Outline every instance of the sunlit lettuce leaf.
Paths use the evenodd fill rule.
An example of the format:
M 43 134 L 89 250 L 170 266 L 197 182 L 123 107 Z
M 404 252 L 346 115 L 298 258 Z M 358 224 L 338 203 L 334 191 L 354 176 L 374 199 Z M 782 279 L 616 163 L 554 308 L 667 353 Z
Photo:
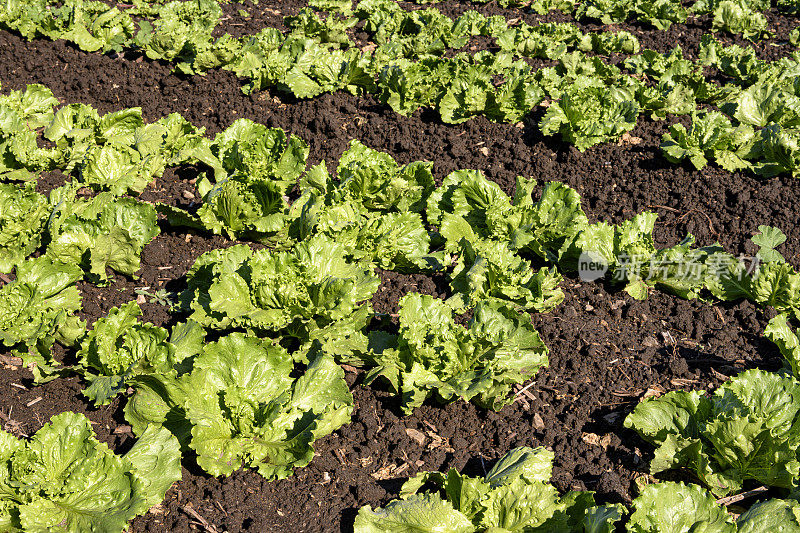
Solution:
M 570 492 L 559 498 L 557 490 L 549 483 L 553 453 L 541 448 L 515 448 L 500 459 L 495 467 L 482 479 L 459 474 L 454 468 L 445 474 L 438 472 L 421 472 L 404 484 L 401 490 L 401 499 L 390 502 L 386 507 L 373 510 L 370 506 L 361 507 L 355 522 L 355 533 L 461 532 L 487 532 L 497 533 L 515 531 L 537 533 L 551 532 L 566 533 L 611 533 L 622 516 L 622 505 L 596 506 L 592 492 Z M 430 486 L 437 488 L 436 492 L 418 492 Z
M 451 401 L 458 398 L 498 410 L 514 399 L 508 396 L 513 386 L 533 377 L 540 368 L 548 364 L 547 349 L 527 317 L 497 303 L 481 303 L 476 307 L 474 316 L 466 328 L 455 322 L 452 309 L 443 301 L 429 296 L 410 293 L 400 301 L 400 331 L 396 339 L 383 339 L 380 348 L 373 338 L 374 354 L 370 363 L 377 365 L 370 373 L 368 381 L 380 376 L 385 377 L 402 396 L 403 410 L 409 413 L 432 395 L 443 401 Z
M 354 403 L 341 369 L 329 356 L 318 354 L 303 373 L 297 374 L 292 356 L 277 344 L 240 333 L 233 333 L 207 345 L 194 360 L 193 370 L 179 377 L 174 374 L 139 376 L 134 383 L 136 393 L 126 409 L 126 416 L 137 433 L 149 423 L 162 423 L 197 453 L 198 464 L 213 476 L 229 475 L 243 465 L 254 468 L 267 479 L 280 479 L 291 475 L 294 469 L 306 466 L 313 458 L 313 442 L 349 422 Z
M 767 533 L 773 531 L 800 531 L 800 504 L 794 500 L 772 499 L 754 504 L 748 511 L 740 515 L 736 521 L 739 533 Z
M 697 485 L 669 482 L 646 485 L 641 493 L 633 502 L 634 511 L 627 524 L 627 531 L 634 533 L 681 533 L 691 531 L 702 531 L 710 533 L 736 533 L 737 529 L 732 516 L 718 503 L 713 495 Z
M 800 470 L 796 452 L 800 443 L 800 426 L 797 421 L 797 415 L 800 410 L 800 385 L 792 378 L 759 370 L 749 370 L 726 382 L 711 397 L 706 397 L 700 392 L 677 391 L 640 403 L 625 421 L 625 426 L 634 429 L 645 439 L 657 446 L 651 469 L 653 473 L 680 467 L 692 469 L 714 494 L 723 495 L 739 490 L 746 480 L 753 479 L 764 485 L 789 488 L 793 486 Z
M 167 489 L 181 476 L 180 455 L 176 439 L 162 428 L 149 427 L 129 452 L 123 456 L 116 455 L 96 439 L 89 420 L 82 415 L 68 412 L 54 417 L 28 441 L 18 441 L 0 429 L 0 525 L 6 531 L 48 531 L 52 530 L 122 532 L 132 518 L 145 513 L 152 506 L 161 502 Z
M 146 373 L 166 373 L 171 371 L 180 361 L 176 355 L 176 347 L 167 340 L 169 335 L 167 331 L 150 323 L 140 323 L 138 319 L 143 313 L 136 302 L 132 301 L 121 306 L 112 308 L 106 317 L 99 318 L 81 342 L 81 347 L 77 355 L 79 362 L 85 369 L 84 377 L 90 383 L 84 394 L 97 405 L 108 404 L 118 393 L 126 388 L 131 377 Z
M 53 118 L 53 107 L 59 103 L 48 88 L 38 84 L 29 84 L 24 91 L 11 91 L 8 95 L 0 96 L 0 179 L 15 181 L 26 181 L 36 178 L 34 173 L 51 169 L 57 154 L 55 150 L 47 148 L 40 148 L 37 142 L 37 130 L 48 123 Z
M 789 317 L 786 313 L 782 313 L 771 319 L 764 330 L 764 336 L 777 345 L 786 362 L 791 369 L 792 374 L 797 378 L 800 377 L 800 330 L 793 330 L 788 322 Z
M 81 297 L 75 284 L 83 276 L 79 267 L 56 262 L 47 257 L 25 260 L 17 266 L 15 280 L 0 287 L 0 341 L 7 348 L 13 349 L 27 362 L 45 363 L 51 361 L 50 348 L 55 340 L 71 346 L 83 332 L 86 325 L 75 315 L 81 307 Z
M 18 264 L 37 249 L 41 244 L 46 221 L 50 214 L 50 207 L 46 197 L 36 192 L 33 184 L 29 183 L 22 187 L 6 184 L 0 184 L 0 272 L 8 273 Z
M 287 136 L 284 131 L 276 128 L 270 128 L 247 119 L 239 119 L 216 136 L 211 146 L 211 150 L 221 163 L 228 175 L 241 174 L 243 179 L 273 181 L 283 195 L 291 188 L 305 169 L 309 149 L 304 141 L 294 136 Z M 214 184 L 201 181 L 198 185 L 198 190 L 204 197 Z
M 373 510 L 369 507 L 365 507 L 360 510 L 356 520 L 355 533 L 404 533 L 408 532 L 433 533 L 441 531 L 456 533 L 471 533 L 478 530 L 467 517 L 453 508 L 452 504 L 444 500 L 436 494 L 415 494 L 404 500 L 396 500 L 389 503 L 386 507 Z

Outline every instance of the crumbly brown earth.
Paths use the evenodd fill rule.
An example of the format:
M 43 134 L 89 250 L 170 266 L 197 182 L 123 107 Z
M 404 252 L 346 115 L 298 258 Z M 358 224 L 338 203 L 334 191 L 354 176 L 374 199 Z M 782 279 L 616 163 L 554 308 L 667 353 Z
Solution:
M 532 314 L 532 320 L 550 349 L 550 363 L 512 405 L 496 413 L 460 401 L 446 406 L 427 404 L 408 417 L 400 414 L 397 399 L 381 386 L 361 387 L 358 370 L 346 373 L 356 401 L 352 423 L 316 444 L 316 460 L 289 479 L 270 483 L 248 470 L 218 480 L 205 474 L 187 457 L 182 480 L 169 491 L 163 504 L 133 522 L 132 531 L 349 531 L 360 505 L 381 506 L 396 496 L 404 479 L 418 471 L 457 468 L 477 475 L 512 447 L 545 445 L 555 452 L 554 484 L 561 490 L 586 489 L 597 491 L 599 501 L 628 502 L 636 493 L 636 478 L 645 475 L 652 448 L 621 426 L 625 416 L 642 397 L 677 389 L 708 389 L 746 368 L 777 369 L 781 355 L 760 335 L 772 313 L 745 302 L 712 305 L 656 293 L 639 303 L 610 285 L 564 281 L 565 302 L 549 314 Z M 245 96 L 235 75 L 221 71 L 188 78 L 171 74 L 169 66 L 137 57 L 85 54 L 62 42 L 26 42 L 16 35 L 0 31 L 0 81 L 4 90 L 23 88 L 28 82 L 48 85 L 62 102 L 86 102 L 105 112 L 138 105 L 149 121 L 175 111 L 214 134 L 243 116 L 297 135 L 310 142 L 311 164 L 325 159 L 331 169 L 352 138 L 403 161 L 430 160 L 438 180 L 458 168 L 478 168 L 512 194 L 516 175 L 533 176 L 541 182 L 562 181 L 579 190 L 591 219 L 618 222 L 646 209 L 660 214 L 655 238 L 660 245 L 674 244 L 690 231 L 702 246 L 718 241 L 733 253 L 753 253 L 747 241 L 762 223 L 780 227 L 789 237 L 782 250 L 790 264 L 800 265 L 800 195 L 793 177 L 765 179 L 708 167 L 701 171 L 665 162 L 657 146 L 669 123 L 641 119 L 631 135 L 637 142 L 602 145 L 581 153 L 554 137 L 543 137 L 535 126 L 541 111 L 519 125 L 494 124 L 480 118 L 455 126 L 441 124 L 434 113 L 420 112 L 405 119 L 373 99 L 337 94 L 302 102 L 271 91 Z M 0 424 L 20 434 L 32 434 L 53 415 L 70 409 L 88 415 L 100 438 L 120 453 L 131 446 L 133 439 L 122 415 L 123 398 L 104 408 L 92 409 L 82 396 L 79 378 L 61 379 L 33 388 L 27 371 L 0 364 Z M 81 283 L 85 318 L 92 322 L 114 306 L 161 289 L 174 293 L 185 286 L 185 273 L 200 253 L 232 244 L 224 238 L 190 234 L 163 226 L 161 235 L 145 248 L 138 280 L 117 277 L 107 288 Z M 377 311 L 395 314 L 399 297 L 412 290 L 443 297 L 449 293 L 446 277 L 379 272 L 383 283 L 371 302 Z M 302 3 L 264 2 L 227 5 L 225 31 L 242 34 L 280 23 L 282 15 L 296 13 Z M 659 33 L 636 25 L 621 25 L 641 38 L 643 46 L 665 51 L 680 43 L 691 57 L 710 21 L 698 20 Z M 142 194 L 142 199 L 187 206 L 192 200 L 197 169 L 186 167 L 169 171 Z M 775 59 L 791 52 L 783 40 L 796 21 L 771 11 L 768 15 L 777 37 L 756 47 L 763 58 Z M 144 319 L 166 326 L 176 320 L 156 298 L 144 296 Z M 476 8 L 485 13 L 534 20 L 564 21 L 563 15 L 534 16 L 490 5 Z M 63 183 L 64 177 L 53 172 L 39 180 L 42 193 Z M 450 16 L 461 14 L 468 4 L 450 1 L 436 6 Z M 246 20 L 237 13 L 244 7 L 251 15 Z

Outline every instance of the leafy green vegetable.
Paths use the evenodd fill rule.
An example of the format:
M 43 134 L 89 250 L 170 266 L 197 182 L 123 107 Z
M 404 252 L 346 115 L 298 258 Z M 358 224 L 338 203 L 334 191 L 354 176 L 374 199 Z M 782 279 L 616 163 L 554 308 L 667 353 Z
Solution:
M 444 402 L 460 398 L 497 410 L 514 400 L 509 395 L 513 386 L 533 377 L 540 368 L 548 364 L 547 349 L 527 317 L 496 303 L 479 303 L 467 328 L 456 324 L 452 310 L 445 302 L 429 296 L 410 293 L 400 300 L 400 332 L 396 338 L 377 333 L 371 338 L 374 354 L 369 362 L 376 365 L 367 378 L 368 382 L 379 376 L 387 378 L 395 390 L 402 394 L 403 411 L 410 412 L 432 394 Z
M 0 272 L 7 273 L 12 270 L 28 256 L 40 247 L 45 226 L 50 213 L 49 203 L 45 197 L 35 191 L 34 183 L 26 183 L 24 187 L 8 184 L 0 184 Z
M 633 533 L 674 533 L 699 530 L 718 533 L 735 533 L 736 529 L 733 518 L 723 507 L 718 504 L 714 496 L 702 488 L 696 485 L 671 482 L 664 482 L 645 486 L 640 494 L 633 502 L 634 511 L 627 524 L 627 531 Z
M 368 505 L 360 509 L 355 524 L 355 533 L 435 532 L 440 531 L 469 533 L 476 532 L 526 531 L 535 532 L 558 531 L 610 533 L 622 516 L 622 508 L 618 505 L 596 506 L 592 492 L 570 492 L 559 498 L 555 488 L 548 483 L 551 473 L 553 453 L 541 448 L 515 448 L 502 457 L 483 479 L 462 475 L 452 468 L 446 475 L 439 472 L 422 472 L 405 483 L 401 491 L 401 499 L 390 502 L 385 508 L 373 509 Z M 438 488 L 437 492 L 419 493 L 420 489 L 430 484 Z
M 733 127 L 729 119 L 720 113 L 714 111 L 708 112 L 693 113 L 689 131 L 681 124 L 670 125 L 669 132 L 663 135 L 661 147 L 666 158 L 675 164 L 688 158 L 696 169 L 703 169 L 710 158 L 727 171 L 733 171 L 751 167 L 751 163 L 746 159 L 753 140 L 753 130 L 748 126 Z
M 353 140 L 350 147 L 340 158 L 337 172 L 340 182 L 334 183 L 323 164 L 313 168 L 301 183 L 303 194 L 292 206 L 293 221 L 290 235 L 300 240 L 315 234 L 323 234 L 343 245 L 347 250 L 347 255 L 358 260 L 371 262 L 383 268 L 412 271 L 430 268 L 438 260 L 429 254 L 430 240 L 421 215 L 425 201 L 434 187 L 429 163 L 415 162 L 401 167 L 389 154 L 373 150 Z
M 717 252 L 708 257 L 707 264 L 709 268 L 705 284 L 709 291 L 717 298 L 728 301 L 740 298 L 746 298 L 760 305 L 769 305 L 782 312 L 800 307 L 800 276 L 791 265 L 784 262 L 760 262 L 758 256 L 755 262 L 749 266 L 727 253 Z
M 754 167 L 757 174 L 768 177 L 783 174 L 789 174 L 796 177 L 800 174 L 800 128 L 783 128 L 776 124 L 771 124 L 761 129 L 749 156 L 756 161 Z
M 456 309 L 464 310 L 481 301 L 498 301 L 519 309 L 546 312 L 551 310 L 563 301 L 564 293 L 558 286 L 564 278 L 553 268 L 543 267 L 537 271 L 532 270 L 530 263 L 517 255 L 502 242 L 487 240 L 477 240 L 471 243 L 463 238 L 459 244 L 458 261 L 451 275 L 451 286 L 456 293 L 448 302 Z
M 134 31 L 134 23 L 129 15 L 121 12 L 117 7 L 96 1 L 83 1 L 57 2 L 50 0 L 36 0 L 26 1 L 12 0 L 5 3 L 0 13 L 0 26 L 20 32 L 27 40 L 42 36 L 51 39 L 64 39 L 76 43 L 81 50 L 88 52 L 118 50 L 132 38 Z
M 583 77 L 566 87 L 560 101 L 551 103 L 539 125 L 543 134 L 548 135 L 559 133 L 564 141 L 573 144 L 581 151 L 599 143 L 618 139 L 623 133 L 631 130 L 635 126 L 639 113 L 639 106 L 630 90 L 623 87 L 607 86 L 595 78 Z
M 136 319 L 143 314 L 137 303 L 133 301 L 120 306 L 112 308 L 106 317 L 99 318 L 81 342 L 81 347 L 77 355 L 80 363 L 85 369 L 85 377 L 90 385 L 83 393 L 98 406 L 110 403 L 117 394 L 128 386 L 131 377 L 146 373 L 168 373 L 189 354 L 185 353 L 176 354 L 176 347 L 168 341 L 169 333 L 163 328 L 157 327 L 150 323 L 141 323 Z
M 198 55 L 213 45 L 211 35 L 222 13 L 219 2 L 212 0 L 198 0 L 191 2 L 171 1 L 159 10 L 155 25 L 147 21 L 144 25 L 140 24 L 140 30 L 136 36 L 135 43 L 142 48 L 150 59 L 173 61 L 178 63 L 178 70 L 186 74 L 194 74 L 192 64 Z
M 759 82 L 738 93 L 734 102 L 723 105 L 723 110 L 741 123 L 751 125 L 755 127 L 764 127 L 771 124 L 777 124 L 784 127 L 795 127 L 800 125 L 800 97 L 796 96 L 793 89 L 788 90 L 779 82 Z
M 660 30 L 666 30 L 674 23 L 682 23 L 686 21 L 687 11 L 677 0 L 591 0 L 580 4 L 575 13 L 577 19 L 595 19 L 607 25 L 620 23 L 633 18 L 646 22 Z
M 719 2 L 714 12 L 714 17 L 712 23 L 712 27 L 716 30 L 723 30 L 735 34 L 741 34 L 748 39 L 760 38 L 761 36 L 770 34 L 766 31 L 767 25 L 767 19 L 763 14 L 753 10 L 747 1 L 743 0 L 724 0 Z
M 736 522 L 740 533 L 766 533 L 772 531 L 788 531 L 800 529 L 800 506 L 796 501 L 790 500 L 771 499 L 754 505 L 746 512 L 740 515 Z
M 283 130 L 267 127 L 247 119 L 239 119 L 216 136 L 210 147 L 211 152 L 218 158 L 227 176 L 234 175 L 256 180 L 270 181 L 274 183 L 283 195 L 296 184 L 297 180 L 305 169 L 309 149 L 307 143 L 295 136 L 287 137 Z M 209 190 L 213 188 L 213 184 L 207 181 L 198 183 L 198 189 L 204 197 Z
M 216 329 L 244 328 L 258 332 L 278 332 L 298 338 L 303 342 L 318 341 L 324 344 L 352 337 L 355 345 L 364 336 L 360 332 L 371 314 L 369 305 L 360 303 L 371 298 L 380 283 L 372 270 L 347 260 L 345 247 L 322 236 L 317 236 L 306 240 L 286 252 L 254 251 L 241 244 L 224 250 L 215 250 L 202 255 L 187 274 L 188 288 L 183 298 L 192 313 L 191 318 L 202 325 Z M 345 357 L 349 353 L 341 352 L 337 356 Z
M 794 379 L 759 370 L 748 370 L 720 386 L 712 397 L 705 397 L 703 391 L 691 392 L 677 391 L 640 403 L 625 421 L 625 426 L 634 429 L 645 439 L 657 446 L 651 466 L 651 473 L 682 467 L 691 469 L 714 494 L 723 495 L 738 491 L 746 480 L 753 479 L 765 485 L 788 488 L 793 486 L 800 470 L 796 452 L 800 443 L 800 427 L 797 423 L 797 416 L 800 411 L 800 385 Z
M 645 486 L 640 494 L 633 502 L 634 511 L 627 524 L 627 531 L 631 533 L 680 533 L 690 531 L 700 531 L 720 533 L 765 533 L 769 531 L 794 531 L 800 527 L 800 504 L 791 500 L 772 499 L 757 503 L 735 519 L 723 506 L 718 503 L 713 495 L 696 485 L 671 482 L 662 482 Z
M 149 508 L 161 502 L 170 486 L 181 477 L 180 454 L 176 439 L 163 428 L 148 427 L 130 451 L 124 456 L 116 455 L 96 439 L 89 420 L 82 415 L 68 412 L 54 417 L 28 441 L 18 440 L 0 429 L 0 527 L 4 531 L 86 531 L 123 532 L 132 518 L 146 513 Z
M 175 112 L 150 124 L 144 124 L 141 108 L 132 108 L 110 113 L 100 117 L 96 110 L 83 104 L 71 104 L 58 110 L 43 132 L 45 138 L 56 144 L 54 164 L 67 174 L 77 170 L 79 180 L 96 190 L 109 191 L 117 196 L 131 191 L 141 193 L 155 176 L 162 175 L 166 167 L 179 165 L 207 141 L 202 137 L 203 129 L 197 129 Z
M 764 332 L 764 336 L 771 341 L 776 344 L 791 370 L 792 375 L 796 377 L 800 377 L 800 330 L 792 330 L 788 322 L 789 317 L 784 313 L 777 315 L 769 321 Z
M 11 91 L 7 96 L 0 96 L 0 180 L 30 180 L 34 178 L 34 173 L 50 169 L 55 155 L 52 150 L 38 147 L 36 130 L 47 123 L 53 118 L 53 108 L 58 102 L 48 88 L 37 84 L 31 84 L 26 87 L 25 91 Z
M 16 267 L 16 280 L 0 286 L 0 342 L 13 353 L 20 356 L 26 364 L 33 363 L 46 366 L 51 360 L 50 348 L 55 341 L 71 346 L 84 331 L 85 325 L 75 314 L 81 307 L 81 298 L 75 283 L 84 276 L 79 267 L 56 262 L 47 257 L 25 260 Z
M 313 458 L 313 442 L 349 422 L 354 403 L 341 368 L 328 356 L 319 354 L 299 377 L 293 378 L 294 366 L 292 357 L 282 348 L 267 341 L 237 333 L 233 333 L 207 345 L 195 359 L 192 371 L 179 377 L 172 374 L 141 376 L 134 378 L 136 394 L 126 409 L 126 416 L 137 433 L 148 423 L 161 423 L 185 440 L 197 452 L 199 466 L 214 476 L 229 475 L 243 465 L 255 468 L 267 479 L 280 479 L 292 475 L 293 469 L 306 466 Z
M 248 119 L 239 119 L 219 134 L 208 146 L 196 145 L 185 152 L 184 157 L 201 161 L 214 170 L 215 180 L 203 177 L 195 184 L 204 201 L 194 216 L 185 211 L 162 205 L 158 209 L 165 213 L 172 224 L 206 229 L 216 234 L 224 234 L 233 239 L 248 239 L 271 244 L 286 242 L 289 206 L 285 196 L 305 169 L 308 150 L 306 143 L 296 137 L 287 137 L 283 130 L 265 127 Z
M 781 254 L 774 249 L 786 241 L 787 237 L 780 229 L 764 225 L 760 225 L 758 229 L 760 233 L 751 238 L 752 242 L 759 247 L 758 257 L 761 261 L 770 262 L 778 262 L 782 263 L 786 261 Z
M 152 205 L 129 198 L 116 198 L 110 193 L 101 193 L 88 201 L 75 197 L 75 188 L 68 186 L 60 191 L 62 195 L 51 199 L 56 205 L 48 223 L 48 233 L 50 240 L 47 247 L 47 255 L 55 260 L 79 265 L 96 280 L 105 281 L 107 268 L 122 274 L 133 277 L 140 266 L 140 256 L 144 247 L 160 233 L 155 209 Z

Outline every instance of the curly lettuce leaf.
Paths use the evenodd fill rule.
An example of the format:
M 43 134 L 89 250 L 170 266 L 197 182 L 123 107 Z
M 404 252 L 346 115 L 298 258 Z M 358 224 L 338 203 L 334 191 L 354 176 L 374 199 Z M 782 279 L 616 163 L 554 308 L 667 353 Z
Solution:
M 81 347 L 77 354 L 79 362 L 85 369 L 84 377 L 90 383 L 83 394 L 98 406 L 109 404 L 117 394 L 127 387 L 132 376 L 147 373 L 165 373 L 171 371 L 180 361 L 176 354 L 176 347 L 167 340 L 169 333 L 164 329 L 149 323 L 141 323 L 137 320 L 142 314 L 137 302 L 133 301 L 111 309 L 106 317 L 100 317 L 81 342 Z
M 720 504 L 712 494 L 696 485 L 672 482 L 661 482 L 645 486 L 640 494 L 633 502 L 634 511 L 628 521 L 626 531 L 633 533 L 680 533 L 690 531 L 700 531 L 720 533 L 765 533 L 769 531 L 794 531 L 800 529 L 800 504 L 792 500 L 772 499 L 756 503 L 747 511 L 736 517 Z
M 13 269 L 41 245 L 46 222 L 50 214 L 50 207 L 46 198 L 35 191 L 34 183 L 28 183 L 22 187 L 6 184 L 0 184 L 0 272 L 7 273 Z
M 797 459 L 797 450 L 800 443 L 800 425 L 796 422 L 800 407 L 800 385 L 794 379 L 758 370 L 749 370 L 725 383 L 709 399 L 700 392 L 677 391 L 640 403 L 625 420 L 625 426 L 634 429 L 646 440 L 657 446 L 650 472 L 655 473 L 674 468 L 691 468 L 713 493 L 721 496 L 739 490 L 745 481 L 752 479 L 768 486 L 790 488 L 794 485 L 800 471 L 800 463 Z
M 227 175 L 238 175 L 255 180 L 274 181 L 283 195 L 296 184 L 297 180 L 305 169 L 309 148 L 304 141 L 294 136 L 287 136 L 282 129 L 270 128 L 247 119 L 239 119 L 216 136 L 210 147 L 211 151 L 219 160 Z M 198 190 L 204 197 L 213 186 L 211 182 L 201 181 L 198 185 Z
M 718 3 L 713 12 L 712 28 L 715 30 L 722 30 L 734 34 L 741 34 L 745 39 L 754 40 L 770 34 L 767 30 L 768 23 L 766 17 L 761 13 L 753 9 L 749 2 L 745 0 L 723 0 Z
M 46 254 L 56 260 L 80 265 L 92 278 L 102 281 L 107 279 L 106 268 L 133 278 L 140 267 L 140 256 L 144 247 L 160 233 L 156 211 L 152 205 L 130 198 L 116 198 L 110 193 L 102 193 L 89 200 L 75 199 L 73 189 L 64 193 L 64 198 L 58 202 L 53 214 L 48 223 L 48 232 L 50 239 Z
M 454 509 L 451 503 L 434 494 L 415 494 L 404 500 L 396 500 L 389 503 L 386 507 L 373 510 L 368 506 L 361 509 L 356 520 L 355 533 L 399 533 L 408 532 L 433 533 L 441 531 L 456 533 L 472 533 L 478 530 L 468 518 L 458 511 Z
M 179 450 L 176 440 L 163 428 L 149 427 L 126 456 L 116 455 L 96 439 L 90 423 L 83 415 L 67 412 L 54 417 L 27 442 L 17 440 L 0 430 L 0 441 L 5 449 L 0 454 L 0 522 L 9 532 L 54 530 L 120 532 L 126 529 L 129 521 L 163 500 L 165 492 L 181 475 Z
M 591 492 L 570 492 L 561 497 L 549 482 L 553 455 L 545 449 L 515 448 L 504 456 L 485 478 L 474 478 L 459 474 L 454 468 L 445 474 L 438 472 L 422 472 L 405 483 L 401 491 L 401 499 L 390 502 L 386 507 L 377 509 L 366 506 L 360 509 L 355 522 L 356 533 L 421 531 L 426 532 L 450 531 L 469 532 L 503 532 L 507 531 L 546 532 L 611 533 L 622 516 L 622 507 L 618 505 L 596 506 Z M 421 488 L 432 485 L 439 491 L 420 493 Z
M 79 267 L 52 261 L 47 256 L 24 261 L 17 266 L 15 280 L 0 287 L 0 342 L 21 356 L 26 364 L 35 363 L 45 366 L 52 361 L 50 351 L 53 342 L 58 341 L 68 346 L 73 345 L 84 330 L 86 324 L 75 315 L 81 309 L 81 297 L 75 283 L 84 276 Z
M 514 400 L 508 396 L 513 386 L 533 377 L 540 368 L 548 364 L 547 349 L 536 331 L 524 316 L 509 308 L 495 303 L 481 303 L 476 307 L 474 317 L 466 328 L 455 323 L 452 310 L 445 302 L 429 296 L 410 293 L 400 301 L 400 331 L 397 337 L 385 339 L 380 347 L 376 344 L 377 336 L 372 339 L 374 353 L 370 362 L 376 365 L 367 378 L 368 382 L 379 376 L 385 377 L 402 396 L 402 409 L 409 413 L 432 395 L 444 401 L 452 401 L 458 398 L 498 410 Z

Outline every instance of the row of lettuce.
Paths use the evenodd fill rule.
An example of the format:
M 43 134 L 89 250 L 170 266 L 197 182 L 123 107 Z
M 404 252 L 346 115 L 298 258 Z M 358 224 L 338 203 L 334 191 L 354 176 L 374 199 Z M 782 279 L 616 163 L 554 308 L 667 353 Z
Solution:
M 692 18 L 710 16 L 713 28 L 735 34 L 739 34 L 748 39 L 756 39 L 769 36 L 768 21 L 764 13 L 772 7 L 772 3 L 761 0 L 737 0 L 729 2 L 724 0 L 699 0 L 689 4 L 678 0 L 590 0 L 586 1 L 568 0 L 498 0 L 497 4 L 506 8 L 511 7 L 524 8 L 541 15 L 557 10 L 566 15 L 572 15 L 578 20 L 600 23 L 607 25 L 637 21 L 647 27 L 666 30 L 674 23 L 681 24 Z M 780 13 L 795 15 L 800 11 L 798 4 L 790 0 L 778 0 L 774 5 Z M 440 0 L 413 0 L 419 4 L 435 4 Z M 486 4 L 491 0 L 471 0 L 477 4 Z
M 459 123 L 481 115 L 498 122 L 518 122 L 543 105 L 547 108 L 537 125 L 544 135 L 556 135 L 581 150 L 617 139 L 634 128 L 642 114 L 659 120 L 672 115 L 691 115 L 691 126 L 673 125 L 664 136 L 662 148 L 667 159 L 674 162 L 687 160 L 700 169 L 710 160 L 728 171 L 747 169 L 766 176 L 800 173 L 800 105 L 796 55 L 773 62 L 761 61 L 752 47 L 724 46 L 710 35 L 703 38 L 697 60 L 687 60 L 679 47 L 667 54 L 640 50 L 638 39 L 626 31 L 585 33 L 571 23 L 511 24 L 502 16 L 485 16 L 471 9 L 454 20 L 431 8 L 406 12 L 393 0 L 362 0 L 353 9 L 348 2 L 316 2 L 313 6 L 331 13 L 305 8 L 297 15 L 285 18 L 285 31 L 267 27 L 257 34 L 235 39 L 228 34 L 213 38 L 222 12 L 216 0 L 176 2 L 153 6 L 139 5 L 125 12 L 100 2 L 40 0 L 36 2 L 10 2 L 0 7 L 0 24 L 30 38 L 69 39 L 85 50 L 121 50 L 137 46 L 150 58 L 172 62 L 180 73 L 195 74 L 222 67 L 247 80 L 246 92 L 276 88 L 303 99 L 341 90 L 357 95 L 372 94 L 400 114 L 409 115 L 422 108 L 434 108 L 445 123 Z M 491 38 L 499 51 L 464 51 L 476 36 Z M 373 39 L 369 45 L 360 44 L 349 34 L 356 25 Z M 594 54 L 622 54 L 631 56 L 615 66 Z M 535 70 L 527 58 L 555 60 L 558 64 Z M 719 71 L 727 82 L 721 85 L 703 74 L 709 66 Z M 134 17 L 155 17 L 151 22 L 134 23 Z M 695 3 L 720 6 L 731 1 Z
M 547 349 L 523 311 L 546 312 L 562 302 L 561 274 L 583 269 L 609 274 L 637 299 L 654 287 L 688 298 L 731 300 L 745 298 L 781 311 L 766 332 L 790 362 L 786 376 L 751 370 L 723 385 L 712 398 L 680 391 L 641 404 L 625 422 L 658 447 L 652 471 L 688 467 L 717 495 L 731 493 L 752 479 L 773 487 L 792 489 L 798 476 L 798 384 L 790 374 L 800 366 L 800 341 L 788 325 L 800 303 L 800 277 L 776 249 L 786 238 L 777 230 L 763 225 L 753 241 L 758 247 L 757 264 L 747 264 L 716 246 L 696 248 L 690 235 L 677 245 L 657 251 L 653 243 L 654 213 L 643 213 L 618 225 L 589 222 L 576 191 L 560 183 L 547 183 L 536 200 L 537 182 L 520 177 L 513 198 L 474 169 L 453 172 L 436 188 L 429 163 L 402 164 L 355 141 L 338 162 L 335 180 L 324 163 L 308 168 L 305 141 L 242 119 L 212 139 L 176 114 L 147 125 L 136 108 L 101 115 L 81 103 L 60 107 L 46 88 L 34 85 L 1 98 L 0 113 L 4 117 L 3 162 L 29 156 L 44 166 L 7 175 L 0 189 L 0 254 L 3 272 L 14 272 L 14 280 L 0 287 L 0 337 L 5 347 L 31 367 L 40 382 L 76 373 L 84 377 L 86 398 L 101 406 L 133 388 L 123 411 L 136 436 L 158 435 L 159 446 L 195 455 L 198 464 L 212 475 L 227 475 L 246 465 L 270 479 L 284 478 L 313 459 L 313 442 L 349 422 L 354 403 L 338 362 L 366 367 L 365 383 L 384 378 L 408 413 L 431 396 L 439 401 L 467 400 L 497 410 L 514 400 L 512 390 L 548 364 Z M 158 234 L 157 211 L 172 225 L 270 245 L 258 251 L 241 244 L 203 254 L 189 271 L 185 290 L 176 299 L 175 310 L 183 320 L 169 330 L 139 321 L 142 313 L 136 301 L 113 309 L 89 330 L 78 317 L 82 304 L 77 282 L 105 283 L 109 274 L 136 275 L 142 249 Z M 44 453 L 30 460 L 31 445 L 3 435 L 13 446 L 0 473 L 3 516 L 11 529 L 36 530 L 38 505 L 87 495 L 66 476 L 84 464 L 82 454 L 64 467 L 59 490 L 45 495 L 14 478 L 50 464 Z M 383 329 L 369 302 L 379 286 L 376 267 L 404 272 L 447 272 L 452 294 L 446 301 L 411 292 L 401 300 L 396 333 Z M 148 204 L 126 195 L 143 191 L 165 168 L 188 163 L 208 169 L 196 185 L 203 201 L 190 209 Z M 553 498 L 552 513 L 518 519 L 528 527 L 554 518 L 574 525 L 597 511 L 588 494 L 557 498 L 544 473 L 510 484 L 539 501 L 534 491 L 546 490 Z M 418 516 L 427 506 L 448 507 L 426 494 L 378 511 L 364 511 L 359 527 L 384 527 L 401 516 Z M 40 517 L 84 531 L 83 520 L 101 520 L 88 509 L 55 505 L 60 514 Z M 453 509 L 477 528 L 497 527 L 480 507 L 491 491 L 481 489 L 474 503 Z M 56 168 L 72 179 L 47 197 L 35 191 L 36 172 Z M 63 365 L 50 354 L 55 341 L 75 348 L 75 364 Z M 711 504 L 699 488 L 664 484 L 666 490 Z M 84 434 L 69 446 L 102 450 L 104 462 L 114 455 Z M 16 138 L 32 140 L 28 151 L 15 151 Z M 664 508 L 691 521 L 705 515 Z M 457 316 L 469 309 L 474 317 L 463 327 Z M 141 512 L 142 504 L 129 505 L 126 520 Z M 770 502 L 790 515 L 796 504 Z M 720 515 L 724 532 L 735 526 L 727 515 Z M 300 196 L 291 203 L 286 194 L 296 186 Z M 620 517 L 616 506 L 600 513 Z M 40 438 L 53 438 L 55 423 Z M 40 148 L 38 134 L 51 143 Z

